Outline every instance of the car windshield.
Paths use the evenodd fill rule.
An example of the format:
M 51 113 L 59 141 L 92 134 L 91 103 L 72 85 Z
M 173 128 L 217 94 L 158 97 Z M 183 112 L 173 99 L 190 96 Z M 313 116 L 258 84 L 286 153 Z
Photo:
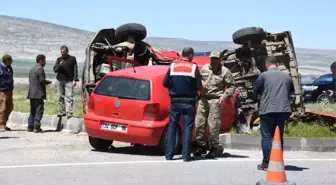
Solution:
M 134 64 L 126 62 L 116 60 L 112 60 L 112 64 L 113 70 L 114 71 L 118 70 L 123 69 L 134 67 L 135 67 Z
M 301 83 L 305 84 L 314 82 L 318 77 L 317 75 L 301 75 Z
M 97 88 L 95 89 L 94 93 L 99 95 L 129 99 L 140 100 L 149 101 L 150 99 L 150 81 L 146 80 L 142 80 L 131 78 L 118 77 L 110 76 L 106 76 L 99 84 Z

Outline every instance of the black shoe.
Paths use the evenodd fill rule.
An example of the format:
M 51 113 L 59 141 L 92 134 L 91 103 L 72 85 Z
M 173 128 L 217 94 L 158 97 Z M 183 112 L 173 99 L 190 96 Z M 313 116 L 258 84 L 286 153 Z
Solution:
M 197 147 L 197 148 L 193 154 L 193 156 L 196 156 L 197 157 L 207 153 L 207 151 L 206 147 Z
M 39 127 L 35 128 L 34 129 L 34 133 L 40 133 L 44 131 Z
M 217 146 L 215 147 L 211 147 L 209 152 L 208 153 L 205 157 L 207 159 L 216 159 L 218 151 L 216 150 L 218 150 Z
M 12 130 L 8 127 L 6 126 L 3 128 L 7 131 L 11 131 Z
M 258 170 L 268 171 L 267 170 L 268 166 L 264 164 L 260 164 L 257 166 Z
M 194 159 L 191 157 L 186 157 L 188 158 L 184 158 L 183 161 L 184 162 L 190 162 Z
M 216 155 L 217 156 L 221 156 L 222 155 L 224 151 L 224 147 L 220 145 L 216 145 L 218 146 L 214 146 L 213 149 Z
M 33 132 L 34 131 L 34 127 L 30 126 L 28 126 L 27 131 L 29 132 Z
M 67 116 L 66 115 L 66 113 L 61 113 L 56 116 L 61 117 Z
M 210 150 L 209 153 L 204 157 L 207 159 L 216 159 L 216 152 L 214 150 Z

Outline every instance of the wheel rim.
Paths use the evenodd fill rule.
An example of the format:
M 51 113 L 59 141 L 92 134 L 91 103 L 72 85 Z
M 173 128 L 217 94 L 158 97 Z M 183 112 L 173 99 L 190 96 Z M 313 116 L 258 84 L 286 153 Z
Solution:
M 318 103 L 323 105 L 328 104 L 330 103 L 329 98 L 325 95 L 323 95 L 323 96 L 319 98 Z

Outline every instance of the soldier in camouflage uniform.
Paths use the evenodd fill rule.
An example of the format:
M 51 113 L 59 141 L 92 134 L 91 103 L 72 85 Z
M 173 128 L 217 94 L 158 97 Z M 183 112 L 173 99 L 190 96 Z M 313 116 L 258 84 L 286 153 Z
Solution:
M 205 156 L 208 158 L 215 158 L 217 152 L 221 146 L 219 144 L 219 134 L 221 119 L 221 104 L 227 99 L 233 95 L 235 91 L 234 79 L 229 69 L 224 66 L 220 64 L 220 52 L 216 51 L 213 51 L 210 56 L 211 62 L 205 65 L 201 68 L 201 72 L 202 80 L 203 87 L 200 100 L 198 104 L 197 113 L 195 120 L 196 130 L 196 138 L 197 148 L 195 152 L 194 151 L 194 156 L 199 156 L 202 154 L 206 154 L 207 150 L 207 142 L 205 136 L 206 127 L 209 127 L 210 134 L 208 139 L 209 153 Z

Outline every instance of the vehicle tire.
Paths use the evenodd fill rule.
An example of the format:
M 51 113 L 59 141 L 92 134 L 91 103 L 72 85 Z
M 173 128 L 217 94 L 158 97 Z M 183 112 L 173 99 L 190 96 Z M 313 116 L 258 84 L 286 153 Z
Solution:
M 159 144 L 156 147 L 157 153 L 160 155 L 165 155 L 165 151 L 166 141 L 167 136 L 168 128 L 166 127 L 162 134 Z M 182 141 L 181 134 L 181 130 L 179 126 L 178 126 L 176 130 L 176 134 L 175 147 L 175 154 L 179 154 L 181 151 L 181 139 Z
M 316 103 L 325 105 L 326 104 L 332 104 L 333 102 L 332 98 L 330 97 L 329 96 L 327 93 L 322 93 L 317 97 L 316 102 Z
M 246 43 L 247 41 L 251 40 L 252 44 L 260 44 L 264 39 L 266 35 L 265 31 L 262 28 L 258 27 L 248 27 L 240 29 L 233 33 L 232 37 L 235 44 L 239 44 L 242 45 Z
M 116 37 L 117 37 L 122 39 L 128 36 L 132 36 L 136 41 L 141 41 L 146 38 L 147 34 L 147 30 L 145 26 L 141 24 L 135 23 L 126 23 L 128 24 L 124 24 L 118 27 L 115 32 Z
M 113 142 L 112 140 L 103 140 L 105 139 L 96 138 L 89 136 L 89 142 L 91 146 L 95 149 L 99 151 L 103 151 L 109 149 Z

